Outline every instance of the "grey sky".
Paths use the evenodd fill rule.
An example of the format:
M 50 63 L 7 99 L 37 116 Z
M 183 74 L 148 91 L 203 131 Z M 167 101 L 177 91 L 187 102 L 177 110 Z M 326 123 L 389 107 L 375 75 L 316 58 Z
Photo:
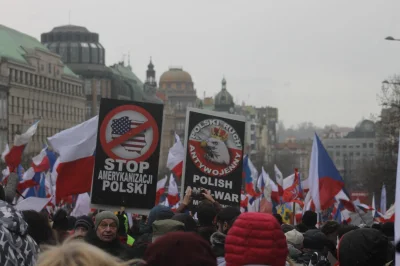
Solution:
M 322 1 L 318 0 L 284 1 L 250 0 L 246 1 L 222 0 L 204 0 L 200 1 L 182 0 L 121 1 L 83 0 L 59 1 L 55 0 L 23 1 L 0 0 L 2 10 L 0 23 L 37 37 L 56 26 L 68 24 L 68 14 L 71 9 L 71 24 L 80 25 L 100 34 L 100 41 L 106 49 L 106 63 L 110 65 L 122 59 L 124 53 L 130 52 L 133 70 L 139 77 L 144 78 L 149 58 L 153 57 L 158 77 L 172 65 L 181 66 L 192 75 L 200 98 L 206 90 L 206 95 L 211 96 L 220 91 L 222 75 L 226 76 L 228 89 L 236 99 L 256 106 L 267 105 L 278 107 L 280 118 L 288 126 L 304 121 L 311 121 L 320 126 L 334 123 L 353 127 L 361 118 L 380 111 L 376 95 L 380 90 L 382 80 L 400 71 L 400 42 L 390 42 L 383 39 L 389 35 L 400 37 L 400 0 L 350 0 Z

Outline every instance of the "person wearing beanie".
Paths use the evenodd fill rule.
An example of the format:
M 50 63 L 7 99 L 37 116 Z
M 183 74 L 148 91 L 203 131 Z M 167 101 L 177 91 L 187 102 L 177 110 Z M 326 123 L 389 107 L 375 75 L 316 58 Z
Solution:
M 94 228 L 94 224 L 92 220 L 89 216 L 81 216 L 77 218 L 77 219 L 74 226 L 74 233 L 75 237 L 79 238 L 82 237 L 82 238 L 86 236 L 88 232 L 93 230 Z
M 181 222 L 175 220 L 169 219 L 165 219 L 167 220 L 159 220 L 154 222 L 152 226 L 153 230 L 152 238 L 152 242 L 154 242 L 159 238 L 164 235 L 171 232 L 181 231 L 185 231 L 185 225 Z
M 129 260 L 134 258 L 133 254 L 127 245 L 121 243 L 117 234 L 119 226 L 119 220 L 117 216 L 113 213 L 109 211 L 104 211 L 99 213 L 95 216 L 94 231 L 89 231 L 85 237 L 86 242 L 93 245 L 114 256 L 119 258 L 124 261 Z
M 217 214 L 216 219 L 217 226 L 218 230 L 210 236 L 210 240 L 212 249 L 217 258 L 218 265 L 225 265 L 225 244 L 226 236 L 228 232 L 235 220 L 241 213 L 239 208 L 235 207 L 225 207 Z
M 290 231 L 294 230 L 296 228 L 292 225 L 286 224 L 282 224 L 281 226 L 282 230 L 285 234 Z
M 316 227 L 317 221 L 317 214 L 314 212 L 309 210 L 304 213 L 302 217 L 302 224 L 304 224 L 307 228 L 308 230 L 317 229 Z
M 217 266 L 217 261 L 208 243 L 198 235 L 196 233 L 186 232 L 172 232 L 161 237 L 147 248 L 143 259 L 146 261 L 146 266 Z
M 302 251 L 304 237 L 303 234 L 294 229 L 293 230 L 286 232 L 285 235 L 287 241 L 290 259 L 296 260 L 302 255 Z
M 364 228 L 347 232 L 339 242 L 338 253 L 339 266 L 381 266 L 388 265 L 394 258 L 395 251 L 393 246 L 385 235 L 381 232 L 375 229 Z
M 225 256 L 226 266 L 258 265 L 281 266 L 285 266 L 286 264 L 288 253 L 288 249 L 285 236 L 276 218 L 270 214 L 254 212 L 246 212 L 248 213 L 243 213 L 237 218 L 228 232 L 225 242 Z
M 336 256 L 337 252 L 336 250 L 338 235 L 338 231 L 341 227 L 341 226 L 338 222 L 334 221 L 328 221 L 322 226 L 321 231 L 321 232 L 325 234 L 331 243 L 329 251 L 336 260 Z

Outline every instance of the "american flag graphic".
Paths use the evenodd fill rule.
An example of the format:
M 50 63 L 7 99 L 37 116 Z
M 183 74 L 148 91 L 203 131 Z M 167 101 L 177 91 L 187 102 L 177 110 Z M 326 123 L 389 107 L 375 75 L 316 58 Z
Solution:
M 132 129 L 137 127 L 142 124 L 143 124 L 143 122 L 132 120 L 127 116 L 125 116 L 118 119 L 113 119 L 111 124 L 112 134 L 112 139 L 115 139 L 120 137 L 125 134 Z M 141 153 L 141 151 L 146 145 L 145 136 L 144 131 L 123 142 L 121 145 L 123 147 L 128 151 L 131 152 Z

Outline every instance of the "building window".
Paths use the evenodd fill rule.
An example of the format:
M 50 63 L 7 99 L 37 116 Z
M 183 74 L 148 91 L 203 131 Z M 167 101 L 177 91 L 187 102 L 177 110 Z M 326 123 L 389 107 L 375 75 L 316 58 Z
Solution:
M 373 148 L 374 146 L 374 144 L 373 143 L 369 143 L 369 148 Z
M 95 82 L 96 86 L 96 95 L 100 96 L 102 95 L 101 92 L 101 81 L 99 80 L 95 80 L 96 84 Z
M 98 43 L 99 49 L 98 48 L 99 54 L 99 62 L 100 64 L 104 64 L 104 48 L 99 44 Z
M 64 42 L 60 43 L 59 48 L 59 52 L 57 53 L 61 56 L 61 60 L 64 62 L 67 62 L 68 58 L 67 53 L 67 43 L 62 43 Z
M 342 148 L 347 148 L 347 145 L 342 145 Z
M 89 63 L 90 61 L 90 53 L 89 44 L 87 43 L 81 43 L 82 50 L 81 55 L 81 59 L 83 63 Z
M 90 43 L 91 51 L 91 63 L 98 63 L 99 58 L 98 57 L 98 53 L 99 49 L 97 48 L 96 44 L 92 43 Z
M 79 61 L 79 47 L 78 43 L 71 43 L 69 48 L 70 50 L 70 62 L 73 63 L 78 63 Z
M 363 143 L 362 146 L 363 144 L 363 148 L 367 148 L 367 143 Z
M 48 65 L 48 71 L 50 75 L 52 72 L 52 66 L 49 62 Z
M 353 145 L 349 145 L 349 149 L 352 149 L 353 147 Z

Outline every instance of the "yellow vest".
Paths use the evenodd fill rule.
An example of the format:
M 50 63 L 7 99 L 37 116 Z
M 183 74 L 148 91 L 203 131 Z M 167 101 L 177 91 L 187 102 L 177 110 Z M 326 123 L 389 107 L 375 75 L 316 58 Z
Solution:
M 132 246 L 134 244 L 135 240 L 134 238 L 129 235 L 127 235 L 127 245 Z

